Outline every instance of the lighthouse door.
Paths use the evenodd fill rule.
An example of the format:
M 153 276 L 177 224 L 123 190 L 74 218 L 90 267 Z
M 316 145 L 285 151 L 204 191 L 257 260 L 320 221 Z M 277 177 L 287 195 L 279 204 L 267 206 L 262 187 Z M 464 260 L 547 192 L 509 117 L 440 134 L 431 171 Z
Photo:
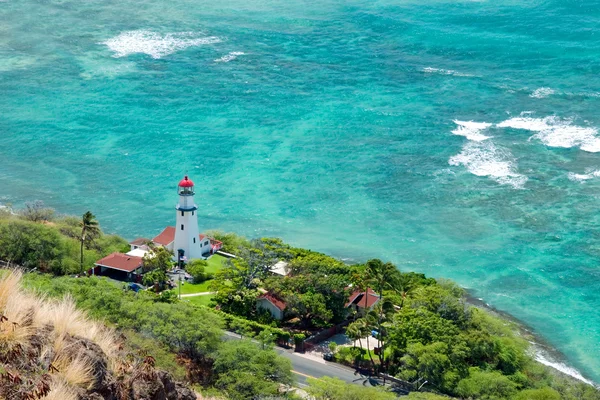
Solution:
M 185 258 L 184 253 L 186 252 L 182 249 L 178 249 L 178 258 L 177 256 L 178 264 L 179 268 L 183 268 L 185 263 Z

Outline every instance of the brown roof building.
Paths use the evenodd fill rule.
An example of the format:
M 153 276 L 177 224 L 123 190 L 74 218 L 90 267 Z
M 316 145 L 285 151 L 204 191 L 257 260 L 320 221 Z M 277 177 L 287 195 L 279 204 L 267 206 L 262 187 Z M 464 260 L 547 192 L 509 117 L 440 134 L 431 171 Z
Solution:
M 139 257 L 131 256 L 125 254 L 119 253 L 113 253 L 99 260 L 95 264 L 96 266 L 103 267 L 107 269 L 112 269 L 116 270 L 130 273 L 135 271 L 142 267 L 143 258 Z
M 359 290 L 355 290 L 349 297 L 349 299 L 345 306 L 346 308 L 353 307 L 357 310 L 361 309 L 366 310 L 370 310 L 380 299 L 380 295 L 379 295 L 368 287 L 366 291 Z
M 256 303 L 256 307 L 265 309 L 270 312 L 273 317 L 278 320 L 283 319 L 287 305 L 284 301 L 279 298 L 272 293 L 267 292 L 258 297 Z

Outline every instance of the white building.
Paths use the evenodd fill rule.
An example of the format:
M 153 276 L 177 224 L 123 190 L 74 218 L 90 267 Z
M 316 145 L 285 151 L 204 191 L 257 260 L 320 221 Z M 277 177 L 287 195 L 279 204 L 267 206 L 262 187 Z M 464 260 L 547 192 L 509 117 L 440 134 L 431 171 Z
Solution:
M 131 251 L 127 254 L 139 256 L 144 252 L 148 253 L 149 249 L 147 243 L 151 242 L 156 246 L 162 246 L 174 253 L 174 260 L 183 261 L 209 256 L 222 248 L 222 242 L 210 238 L 204 235 L 199 233 L 198 223 L 197 206 L 194 201 L 194 183 L 186 176 L 178 183 L 178 191 L 179 201 L 176 207 L 176 226 L 168 226 L 158 235 L 151 240 L 143 238 L 136 239 L 130 243 Z
M 200 239 L 198 224 L 197 207 L 194 201 L 194 183 L 186 176 L 179 182 L 178 189 L 179 201 L 176 207 L 176 221 L 173 250 L 178 260 L 193 259 L 202 258 L 204 253 L 210 253 L 210 241 L 207 239 Z

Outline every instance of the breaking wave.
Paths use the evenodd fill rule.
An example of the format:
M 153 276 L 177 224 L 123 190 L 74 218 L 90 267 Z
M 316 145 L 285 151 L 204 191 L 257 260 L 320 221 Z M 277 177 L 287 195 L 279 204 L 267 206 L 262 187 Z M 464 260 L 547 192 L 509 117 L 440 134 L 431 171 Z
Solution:
M 573 181 L 579 182 L 583 182 L 594 178 L 600 177 L 600 170 L 594 170 L 596 171 L 591 171 L 584 174 L 577 174 L 572 172 L 568 174 L 568 178 Z
M 537 99 L 545 98 L 551 95 L 555 94 L 555 90 L 552 89 L 547 87 L 542 87 L 537 89 L 528 97 L 535 98 L 539 98 Z
M 124 57 L 136 53 L 141 53 L 146 54 L 155 59 L 158 59 L 178 51 L 191 47 L 220 42 L 219 38 L 214 36 L 206 37 L 199 37 L 199 34 L 190 32 L 161 34 L 146 30 L 137 30 L 124 32 L 113 38 L 101 43 L 105 45 L 114 53 L 112 57 Z
M 556 361 L 550 354 L 534 343 L 534 356 L 535 360 L 545 365 L 555 369 L 576 379 L 591 385 L 597 387 L 593 382 L 589 380 L 582 376 L 580 372 L 574 368 L 567 365 L 561 362 Z
M 488 136 L 486 136 L 480 133 L 493 125 L 489 123 L 484 123 L 469 121 L 462 121 L 454 120 L 453 122 L 457 125 L 456 129 L 452 131 L 453 134 L 466 137 L 468 139 L 474 141 L 481 141 L 491 138 Z
M 241 52 L 230 52 L 230 53 L 224 56 L 214 60 L 214 62 L 225 62 L 225 63 L 233 60 L 237 58 L 238 56 L 245 55 L 245 53 Z
M 538 133 L 531 137 L 533 139 L 538 139 L 547 146 L 552 147 L 570 148 L 577 147 L 584 151 L 591 152 L 600 152 L 600 138 L 597 136 L 598 132 L 596 128 L 576 126 L 572 124 L 572 120 L 555 117 L 538 118 L 524 117 L 516 117 L 495 125 L 500 128 L 509 128 L 527 130 Z
M 449 159 L 449 164 L 455 166 L 463 165 L 470 173 L 479 176 L 485 176 L 490 178 L 501 184 L 507 184 L 517 188 L 522 188 L 527 180 L 527 177 L 516 172 L 516 164 L 512 155 L 509 151 L 498 148 L 489 140 L 484 142 L 469 142 L 463 146 L 461 153 L 454 156 Z
M 439 69 L 437 68 L 427 67 L 422 69 L 423 72 L 432 74 L 447 75 L 455 76 L 460 77 L 474 77 L 474 75 L 462 73 L 454 70 Z

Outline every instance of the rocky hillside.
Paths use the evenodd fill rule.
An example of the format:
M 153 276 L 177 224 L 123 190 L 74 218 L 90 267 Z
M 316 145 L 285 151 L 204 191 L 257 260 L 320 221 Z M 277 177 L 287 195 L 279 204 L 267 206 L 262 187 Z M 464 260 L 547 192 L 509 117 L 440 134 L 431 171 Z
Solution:
M 126 400 L 196 400 L 196 396 L 192 390 L 174 381 L 169 373 L 155 369 L 154 360 L 150 355 L 129 353 L 113 331 L 98 323 L 90 320 L 85 314 L 77 309 L 72 299 L 67 297 L 59 301 L 53 301 L 37 297 L 23 291 L 20 285 L 21 274 L 14 272 L 0 276 L 0 400 L 99 400 L 103 399 Z

